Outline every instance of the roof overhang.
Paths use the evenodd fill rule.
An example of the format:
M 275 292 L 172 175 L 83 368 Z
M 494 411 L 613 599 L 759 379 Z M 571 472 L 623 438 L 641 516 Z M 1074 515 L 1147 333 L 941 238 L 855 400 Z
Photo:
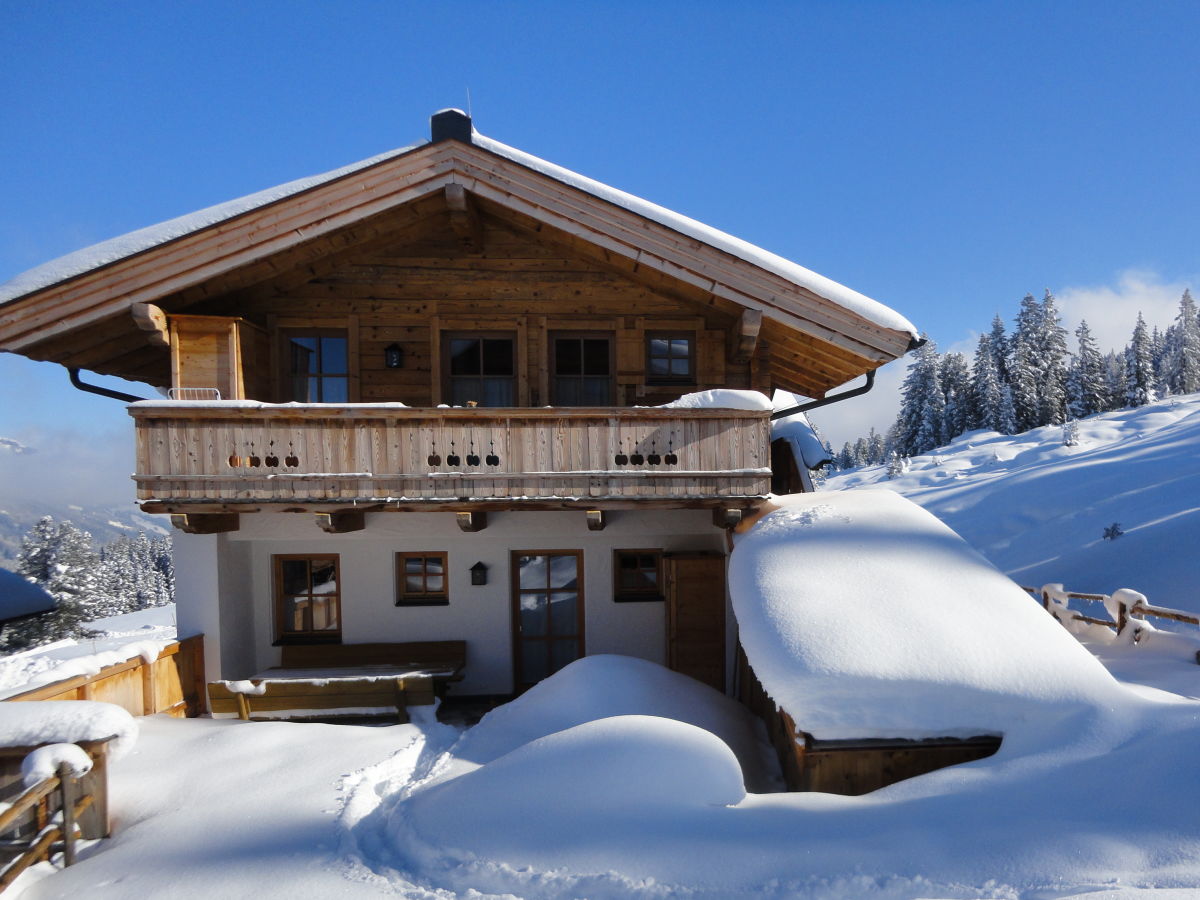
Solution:
M 449 185 L 460 185 L 489 213 L 513 218 L 631 276 L 688 286 L 690 295 L 734 312 L 739 308 L 759 313 L 772 368 L 814 396 L 906 353 L 915 335 L 911 325 L 892 311 L 822 277 L 685 218 L 475 135 L 476 141 L 442 140 L 383 157 L 280 197 L 250 207 L 15 297 L 0 304 L 0 349 L 70 364 L 73 346 L 88 346 L 90 359 L 147 351 L 162 354 L 132 322 L 132 313 L 143 304 L 165 303 L 183 296 L 194 300 L 238 289 L 305 264 L 334 245 L 367 239 L 379 229 L 396 228 L 442 202 Z M 104 366 L 85 362 L 86 367 L 105 372 Z

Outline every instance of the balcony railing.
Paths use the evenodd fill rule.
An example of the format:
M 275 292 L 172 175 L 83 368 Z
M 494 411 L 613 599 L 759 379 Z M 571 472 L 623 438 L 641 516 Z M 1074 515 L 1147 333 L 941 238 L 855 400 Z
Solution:
M 628 501 L 715 505 L 764 496 L 770 489 L 768 412 L 722 409 L 596 408 L 417 409 L 383 405 L 275 405 L 245 402 L 199 403 L 154 401 L 129 407 L 136 422 L 138 499 L 145 508 L 171 512 L 183 507 L 275 503 L 293 506 L 383 504 L 402 508 L 473 502 L 604 504 Z

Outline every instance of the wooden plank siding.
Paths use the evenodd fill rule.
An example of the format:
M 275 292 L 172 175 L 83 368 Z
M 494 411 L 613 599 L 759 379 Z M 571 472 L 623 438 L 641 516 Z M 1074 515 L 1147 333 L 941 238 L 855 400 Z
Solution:
M 608 500 L 710 501 L 718 506 L 765 496 L 770 486 L 768 413 L 764 411 L 635 408 L 431 409 L 351 405 L 217 405 L 157 403 L 130 407 L 137 428 L 137 482 L 139 502 L 166 504 L 440 503 L 471 500 L 512 501 L 562 500 L 585 505 Z

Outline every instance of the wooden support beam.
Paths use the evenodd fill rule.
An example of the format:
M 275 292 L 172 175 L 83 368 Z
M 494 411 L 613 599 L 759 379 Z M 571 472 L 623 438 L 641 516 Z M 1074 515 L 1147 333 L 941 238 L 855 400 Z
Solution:
M 188 534 L 215 534 L 240 530 L 240 515 L 236 513 L 212 514 L 188 514 L 171 514 L 171 524 L 176 528 Z
M 607 524 L 607 518 L 605 510 L 595 509 L 591 509 L 586 511 L 587 526 L 590 531 L 603 531 Z
M 458 526 L 463 532 L 472 533 L 484 530 L 487 526 L 487 513 L 484 511 L 477 511 L 473 512 L 456 512 L 456 521 Z
M 150 343 L 154 346 L 169 348 L 170 344 L 167 318 L 163 310 L 156 305 L 144 302 L 131 304 L 130 312 L 138 328 L 150 335 Z
M 444 192 L 450 216 L 450 225 L 463 247 L 470 252 L 481 252 L 483 248 L 484 233 L 481 219 L 477 209 L 462 184 L 455 182 L 445 184 Z
M 733 528 L 739 524 L 742 518 L 744 510 L 737 508 L 718 508 L 713 510 L 712 517 L 714 526 L 721 528 Z
M 315 516 L 318 527 L 323 531 L 330 534 L 336 534 L 360 531 L 365 528 L 365 513 L 359 509 L 333 512 L 317 512 Z
M 750 360 L 756 348 L 762 324 L 762 311 L 754 309 L 744 309 L 740 316 L 737 328 L 730 332 L 730 341 L 729 356 L 731 361 L 737 363 L 744 363 Z

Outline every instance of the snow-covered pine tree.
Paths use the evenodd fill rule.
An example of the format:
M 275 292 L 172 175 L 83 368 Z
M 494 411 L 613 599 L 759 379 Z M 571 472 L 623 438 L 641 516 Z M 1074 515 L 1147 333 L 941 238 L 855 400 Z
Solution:
M 1091 335 L 1086 320 L 1082 320 L 1075 333 L 1078 341 L 1078 350 L 1068 370 L 1067 386 L 1068 408 L 1071 417 L 1082 418 L 1096 414 L 1108 408 L 1108 388 L 1105 376 L 1104 362 Z
M 1003 420 L 1000 414 L 1002 385 L 998 372 L 992 344 L 993 339 L 992 335 L 984 334 L 980 335 L 973 363 L 971 388 L 973 407 L 976 412 L 976 419 L 972 427 L 999 431 Z M 1011 406 L 1011 394 L 1009 401 Z
M 1008 382 L 1011 388 L 1018 432 L 1022 432 L 1039 425 L 1041 402 L 1039 379 L 1041 368 L 1039 350 L 1043 311 L 1040 303 L 1029 293 L 1022 299 L 1016 322 L 1016 328 L 1010 342 L 1010 353 L 1008 363 Z
M 52 517 L 47 516 L 38 521 L 22 539 L 22 545 L 17 560 L 16 571 L 43 587 L 56 601 L 55 611 L 4 630 L 5 649 L 15 650 L 66 637 L 78 638 L 88 634 L 82 623 L 96 617 L 94 599 L 102 593 L 98 567 L 98 556 L 93 549 L 91 536 L 68 521 L 56 523 Z
M 1067 418 L 1067 404 L 1066 381 L 1068 352 L 1066 329 L 1061 326 L 1061 322 L 1052 293 L 1047 288 L 1042 303 L 1041 328 L 1038 341 L 1039 361 L 1039 394 L 1038 425 L 1062 424 Z
M 853 446 L 848 440 L 835 458 L 838 471 L 848 471 L 855 467 Z
M 1107 399 L 1107 403 L 1104 411 L 1110 411 L 1121 408 L 1125 405 L 1126 384 L 1125 353 L 1113 350 L 1103 356 Z
M 1161 397 L 1171 393 L 1169 382 L 1169 363 L 1167 357 L 1167 341 L 1166 336 L 1156 324 L 1151 331 L 1150 342 L 1152 367 L 1154 374 L 1153 388 L 1156 396 Z
M 945 409 L 943 427 L 943 443 L 948 441 L 967 431 L 977 427 L 978 416 L 973 399 L 973 392 L 971 388 L 971 369 L 966 359 L 961 353 L 953 352 L 945 355 L 942 360 L 940 373 L 945 401 Z
M 1126 391 L 1125 396 L 1126 404 L 1131 407 L 1139 407 L 1156 400 L 1154 389 L 1154 375 L 1150 337 L 1142 314 L 1139 312 L 1131 341 L 1125 352 Z
M 1009 345 L 1010 341 L 1006 334 L 1004 321 L 997 313 L 992 320 L 991 332 L 988 336 L 990 349 L 992 356 L 997 377 L 1001 384 L 1006 384 L 1010 382 L 1008 367 L 1008 361 L 1011 349 Z
M 1180 301 L 1179 311 L 1173 325 L 1169 327 L 1164 361 L 1167 372 L 1167 385 L 1172 393 L 1192 393 L 1200 391 L 1200 315 L 1189 290 L 1185 289 Z
M 869 453 L 868 460 L 870 465 L 877 465 L 881 464 L 886 460 L 887 454 L 886 440 L 883 435 L 879 434 L 872 426 L 869 432 L 868 439 Z
M 901 408 L 895 424 L 896 443 L 893 448 L 901 457 L 916 455 L 940 445 L 945 400 L 940 383 L 940 361 L 935 342 L 927 339 L 924 344 L 914 352 L 914 359 L 903 384 Z

